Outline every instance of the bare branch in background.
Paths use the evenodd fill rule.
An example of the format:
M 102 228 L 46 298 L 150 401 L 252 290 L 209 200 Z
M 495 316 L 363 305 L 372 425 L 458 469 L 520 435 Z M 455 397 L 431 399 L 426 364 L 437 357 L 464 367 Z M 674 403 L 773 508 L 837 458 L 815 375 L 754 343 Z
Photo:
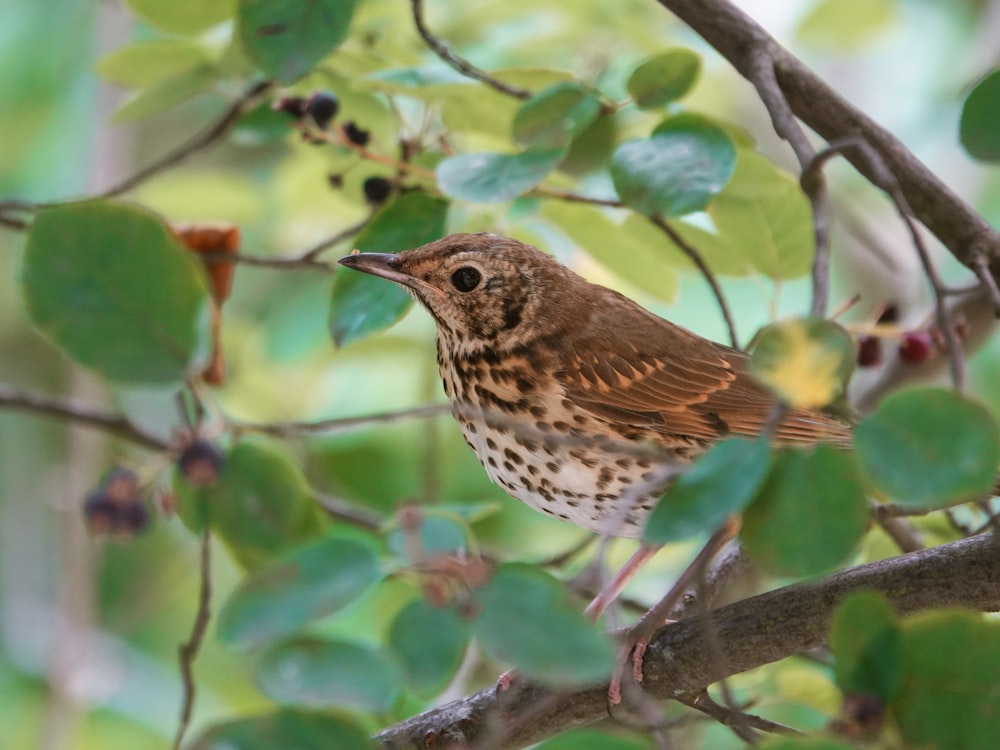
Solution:
M 180 750 L 193 711 L 196 692 L 196 686 L 193 673 L 193 665 L 202 644 L 211 616 L 210 608 L 211 602 L 211 533 L 207 528 L 203 531 L 200 548 L 200 583 L 198 605 L 195 618 L 189 639 L 179 647 L 179 655 L 180 669 L 183 682 L 183 697 L 180 718 L 173 746 L 174 750 Z

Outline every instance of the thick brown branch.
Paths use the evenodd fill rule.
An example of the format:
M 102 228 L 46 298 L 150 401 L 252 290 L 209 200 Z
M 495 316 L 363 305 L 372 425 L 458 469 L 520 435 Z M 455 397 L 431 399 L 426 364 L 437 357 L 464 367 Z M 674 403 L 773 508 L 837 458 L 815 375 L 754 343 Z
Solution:
M 794 585 L 732 604 L 715 611 L 711 618 L 725 657 L 721 670 L 706 641 L 706 627 L 695 617 L 663 627 L 646 652 L 644 691 L 657 698 L 669 698 L 700 690 L 721 679 L 814 648 L 826 641 L 831 615 L 840 602 L 852 592 L 868 589 L 880 590 L 901 614 L 937 607 L 960 606 L 982 611 L 1000 610 L 1000 552 L 990 534 L 847 569 L 820 581 Z M 427 737 L 433 737 L 437 747 L 476 745 L 502 728 L 516 723 L 520 728 L 498 747 L 509 750 L 535 743 L 567 729 L 597 722 L 607 716 L 607 685 L 596 686 L 561 697 L 547 712 L 522 725 L 519 718 L 553 694 L 540 686 L 515 682 L 509 692 L 498 695 L 494 687 L 432 710 L 382 731 L 375 737 L 382 747 L 397 750 L 425 748 Z
M 162 450 L 168 447 L 166 441 L 143 431 L 122 415 L 100 411 L 89 405 L 36 393 L 18 390 L 6 385 L 0 384 L 0 408 L 26 412 L 53 417 L 100 430 L 152 450 Z
M 970 266 L 977 253 L 985 255 L 994 271 L 1000 267 L 1000 234 L 966 203 L 956 195 L 893 135 L 843 98 L 824 81 L 768 35 L 766 31 L 728 0 L 656 0 L 700 35 L 727 59 L 745 78 L 753 79 L 762 54 L 772 59 L 775 78 L 794 115 L 828 141 L 853 136 L 861 139 L 875 149 L 896 179 L 914 214 L 963 264 Z M 861 153 L 852 152 L 844 155 L 864 176 L 873 181 L 879 177 Z

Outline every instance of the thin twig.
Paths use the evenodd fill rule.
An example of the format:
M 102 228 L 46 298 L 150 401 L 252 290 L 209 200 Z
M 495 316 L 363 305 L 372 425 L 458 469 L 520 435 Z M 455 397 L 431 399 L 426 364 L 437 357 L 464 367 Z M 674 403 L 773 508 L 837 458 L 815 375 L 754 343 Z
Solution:
M 293 437 L 319 433 L 328 434 L 336 434 L 370 426 L 388 424 L 414 419 L 432 418 L 448 413 L 450 407 L 445 404 L 429 404 L 395 411 L 351 417 L 329 419 L 312 422 L 257 423 L 230 421 L 230 427 L 237 431 L 249 431 L 277 437 Z
M 748 738 L 736 730 L 750 728 L 775 734 L 800 736 L 804 734 L 796 729 L 756 715 L 733 709 L 718 703 L 712 699 L 706 689 L 677 696 L 678 701 L 713 718 L 720 723 L 730 728 L 742 738 L 751 743 L 756 742 L 756 737 Z
M 666 234 L 696 266 L 709 285 L 716 299 L 728 331 L 733 348 L 739 349 L 739 342 L 734 321 L 724 295 L 716 278 L 699 251 L 688 243 L 667 221 L 660 217 L 652 217 L 651 222 Z
M 370 222 L 375 212 L 373 211 L 367 216 L 354 224 L 323 240 L 298 256 L 297 260 L 301 262 L 306 262 L 315 261 L 324 251 L 361 232 Z
M 173 746 L 174 750 L 179 750 L 190 721 L 195 701 L 196 689 L 193 672 L 193 665 L 203 641 L 211 616 L 211 533 L 207 527 L 202 534 L 200 561 L 200 586 L 197 611 L 188 641 L 179 646 L 179 660 L 183 685 L 183 695 L 181 713 Z
M 995 277 L 990 268 L 988 260 L 982 253 L 978 253 L 972 259 L 972 268 L 985 288 L 987 289 L 992 303 L 998 317 L 1000 317 L 1000 288 Z
M 526 89 L 505 83 L 491 76 L 457 55 L 441 40 L 432 34 L 426 26 L 423 16 L 423 0 L 411 0 L 412 15 L 418 32 L 428 47 L 446 63 L 463 75 L 481 82 L 504 94 L 521 100 L 525 100 L 531 97 L 532 93 Z
M 144 431 L 132 423 L 123 415 L 101 411 L 89 405 L 36 393 L 18 390 L 4 384 L 0 384 L 0 408 L 5 408 L 53 417 L 100 430 L 152 450 L 163 450 L 170 446 L 165 440 Z
M 382 528 L 384 521 L 379 515 L 358 507 L 342 499 L 314 490 L 312 494 L 320 508 L 332 519 L 341 521 L 357 527 L 371 531 L 377 531 Z

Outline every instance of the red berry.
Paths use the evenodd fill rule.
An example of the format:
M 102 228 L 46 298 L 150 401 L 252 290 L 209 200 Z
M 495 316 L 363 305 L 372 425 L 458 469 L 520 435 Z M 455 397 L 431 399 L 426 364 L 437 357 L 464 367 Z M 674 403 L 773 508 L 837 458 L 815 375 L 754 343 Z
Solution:
M 927 331 L 911 331 L 904 335 L 899 347 L 899 356 L 902 361 L 910 365 L 918 365 L 928 360 L 933 352 L 933 344 L 931 336 Z
M 881 342 L 879 338 L 872 336 L 861 336 L 858 341 L 857 364 L 862 367 L 874 367 L 880 364 L 882 355 Z

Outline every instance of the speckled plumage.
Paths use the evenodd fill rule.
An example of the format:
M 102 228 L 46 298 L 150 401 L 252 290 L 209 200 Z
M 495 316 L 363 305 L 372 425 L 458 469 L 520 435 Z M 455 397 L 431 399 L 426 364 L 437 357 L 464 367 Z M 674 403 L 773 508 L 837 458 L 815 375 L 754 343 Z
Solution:
M 438 360 L 444 386 L 466 439 L 493 480 L 527 505 L 594 531 L 636 537 L 672 466 L 685 462 L 724 435 L 759 435 L 772 412 L 774 397 L 748 374 L 746 354 L 703 338 L 650 313 L 621 294 L 588 282 L 541 251 L 515 240 L 491 234 L 457 234 L 398 255 L 356 254 L 340 260 L 344 265 L 391 280 L 408 288 L 433 316 L 438 328 Z M 791 410 L 774 431 L 774 439 L 782 443 L 850 442 L 850 426 L 820 411 Z

